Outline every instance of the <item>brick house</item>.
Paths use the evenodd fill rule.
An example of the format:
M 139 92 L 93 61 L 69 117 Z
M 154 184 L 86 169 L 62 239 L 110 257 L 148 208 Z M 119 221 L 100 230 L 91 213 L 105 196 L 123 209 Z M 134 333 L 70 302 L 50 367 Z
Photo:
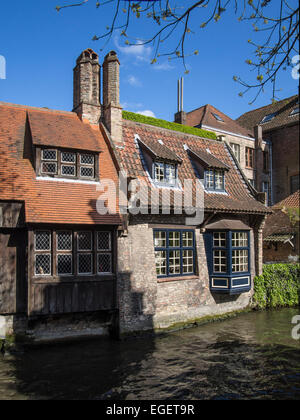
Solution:
M 264 107 L 245 113 L 237 119 L 237 123 L 249 130 L 254 129 L 255 126 L 260 125 L 262 131 L 263 139 L 269 143 L 271 147 L 271 160 L 270 164 L 271 176 L 270 185 L 265 185 L 264 189 L 269 189 L 272 203 L 276 204 L 295 192 L 299 189 L 299 95 L 293 96 Z
M 249 128 L 243 126 L 210 104 L 201 107 L 186 113 L 182 112 L 175 113 L 175 121 L 195 127 L 209 130 L 214 132 L 220 140 L 226 142 L 232 149 L 237 162 L 246 177 L 253 187 L 260 191 L 269 192 L 263 187 L 270 183 L 270 179 L 269 156 L 270 150 L 268 142 L 262 139 L 261 130 L 253 126 Z M 267 193 L 267 201 L 270 205 L 270 198 Z
M 300 189 L 293 194 L 272 207 L 273 213 L 267 217 L 265 227 L 263 232 L 264 242 L 264 263 L 275 262 L 286 262 L 297 261 L 299 258 L 300 245 L 299 230 L 299 219 L 300 197 Z
M 98 56 L 91 50 L 85 50 L 78 59 L 74 71 L 74 112 L 64 112 L 0 103 L 0 333 L 25 332 L 41 338 L 107 333 L 111 329 L 121 334 L 171 327 L 178 323 L 190 323 L 205 316 L 225 313 L 247 307 L 252 299 L 254 276 L 262 271 L 262 231 L 265 219 L 270 212 L 263 202 L 264 197 L 253 189 L 238 165 L 232 150 L 226 143 L 199 135 L 184 134 L 173 130 L 124 119 L 119 101 L 119 60 L 113 51 L 106 56 L 102 67 L 103 93 L 102 104 L 100 98 L 100 68 Z M 187 224 L 196 209 L 198 188 L 202 193 L 202 218 Z M 106 179 L 115 185 L 118 198 L 114 197 L 114 188 L 102 193 Z M 127 175 L 125 194 L 117 174 Z M 192 201 L 182 211 L 187 192 Z M 110 210 L 106 214 L 98 211 L 104 206 Z M 139 186 L 131 190 L 133 181 Z M 192 181 L 186 189 L 185 180 Z

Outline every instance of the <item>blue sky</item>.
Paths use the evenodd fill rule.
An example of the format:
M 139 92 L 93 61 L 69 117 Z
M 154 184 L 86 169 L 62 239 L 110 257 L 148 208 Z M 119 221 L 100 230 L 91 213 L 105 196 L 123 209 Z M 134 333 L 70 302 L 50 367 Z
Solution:
M 184 70 L 180 60 L 161 59 L 158 64 L 150 65 L 153 54 L 153 48 L 140 46 L 133 48 L 125 46 L 123 37 L 114 37 L 102 53 L 100 52 L 101 44 L 92 40 L 93 36 L 101 34 L 110 23 L 112 11 L 111 6 L 95 10 L 95 0 L 89 0 L 85 6 L 65 9 L 58 14 L 54 6 L 68 4 L 67 0 L 16 0 L 1 3 L 0 54 L 5 57 L 7 65 L 7 80 L 0 80 L 0 101 L 65 110 L 72 110 L 73 83 L 73 69 L 76 59 L 83 49 L 90 47 L 100 54 L 100 61 L 110 49 L 117 50 L 121 65 L 121 102 L 125 109 L 137 112 L 149 111 L 157 117 L 172 120 L 177 106 L 177 79 L 183 75 Z M 192 29 L 197 28 L 196 33 L 191 35 L 187 51 L 199 50 L 199 55 L 190 57 L 187 62 L 191 73 L 185 77 L 184 90 L 184 110 L 189 111 L 205 104 L 210 103 L 233 118 L 237 118 L 241 114 L 250 110 L 270 103 L 271 89 L 267 90 L 253 105 L 248 106 L 254 92 L 240 99 L 238 95 L 242 88 L 232 80 L 234 75 L 240 75 L 249 80 L 253 77 L 245 60 L 251 57 L 251 47 L 246 41 L 254 36 L 249 23 L 239 23 L 232 12 L 227 12 L 219 23 L 213 23 L 204 30 L 197 29 L 202 18 L 197 15 L 191 23 Z M 297 92 L 298 81 L 294 80 L 289 70 L 280 76 L 280 86 L 283 90 L 277 95 L 281 98 L 291 96 Z M 136 20 L 134 29 L 138 34 L 147 35 L 149 30 L 144 21 Z

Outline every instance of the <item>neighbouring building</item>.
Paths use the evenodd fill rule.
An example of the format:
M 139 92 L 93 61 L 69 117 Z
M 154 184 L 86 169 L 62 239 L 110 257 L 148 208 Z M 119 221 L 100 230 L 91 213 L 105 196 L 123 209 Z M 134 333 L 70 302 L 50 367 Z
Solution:
M 100 66 L 97 54 L 89 49 L 80 54 L 74 70 L 74 112 L 64 112 L 0 103 L 0 334 L 21 333 L 34 338 L 45 339 L 78 335 L 104 334 L 111 330 L 122 335 L 143 330 L 157 330 L 191 322 L 209 315 L 218 315 L 247 307 L 252 299 L 254 276 L 262 272 L 263 226 L 270 211 L 265 204 L 265 195 L 255 191 L 247 181 L 231 147 L 216 138 L 213 133 L 202 130 L 194 134 L 178 132 L 170 122 L 167 129 L 151 118 L 139 122 L 139 116 L 122 112 L 119 100 L 119 61 L 115 52 L 107 53 L 102 68 L 102 102 L 100 98 Z M 119 173 L 127 176 L 124 189 L 119 180 Z M 195 211 L 200 209 L 202 218 L 194 218 Z M 111 208 L 107 214 L 99 211 L 104 207 Z M 204 201 L 197 202 L 199 190 Z M 102 195 L 107 185 L 111 187 Z
M 299 260 L 300 243 L 299 232 L 299 223 L 300 193 L 300 189 L 290 196 L 273 206 L 272 209 L 274 213 L 267 217 L 265 227 L 263 232 L 264 240 L 264 263 L 275 262 L 293 262 Z
M 222 112 L 211 105 L 208 104 L 190 112 L 178 112 L 175 116 L 175 122 L 189 125 L 194 127 L 206 129 L 214 132 L 220 140 L 229 144 L 232 149 L 237 162 L 248 180 L 257 191 L 265 192 L 267 196 L 267 204 L 271 205 L 271 198 L 269 192 L 268 185 L 270 185 L 271 172 L 270 171 L 270 150 L 269 143 L 262 138 L 261 130 L 257 127 L 253 127 L 247 128 L 238 123 Z
M 296 95 L 289 98 L 276 102 L 272 104 L 246 113 L 239 117 L 236 121 L 238 124 L 249 130 L 253 130 L 257 125 L 261 126 L 263 140 L 269 143 L 271 160 L 267 164 L 270 168 L 271 174 L 270 185 L 262 184 L 263 190 L 269 189 L 271 197 L 271 202 L 275 204 L 281 201 L 299 189 L 299 96 Z

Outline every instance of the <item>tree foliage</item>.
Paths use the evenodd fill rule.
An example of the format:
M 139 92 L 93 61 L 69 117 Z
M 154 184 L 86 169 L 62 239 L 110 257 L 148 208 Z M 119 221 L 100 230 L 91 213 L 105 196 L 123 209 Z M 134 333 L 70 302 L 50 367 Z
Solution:
M 181 59 L 186 73 L 190 73 L 187 67 L 187 60 L 190 55 L 199 55 L 199 49 L 189 52 L 189 42 L 191 37 L 211 24 L 219 22 L 226 13 L 232 11 L 240 22 L 248 22 L 254 32 L 259 33 L 260 43 L 249 38 L 248 42 L 253 48 L 253 59 L 247 58 L 246 62 L 254 72 L 254 81 L 248 83 L 238 75 L 233 76 L 234 80 L 243 86 L 243 91 L 238 95 L 242 96 L 251 89 L 255 89 L 254 101 L 264 89 L 266 85 L 271 83 L 273 87 L 273 100 L 276 100 L 277 87 L 276 83 L 279 72 L 293 66 L 293 57 L 299 53 L 299 4 L 297 0 L 188 0 L 183 1 L 175 0 L 130 1 L 120 0 L 90 0 L 95 2 L 95 8 L 100 9 L 106 7 L 114 8 L 112 21 L 107 23 L 106 29 L 93 37 L 94 41 L 103 41 L 102 50 L 115 34 L 123 38 L 126 45 L 153 45 L 154 54 L 150 64 L 155 65 L 161 57 L 166 57 L 170 60 Z M 151 23 L 150 36 L 145 39 L 143 34 L 136 33 L 135 19 L 142 19 L 147 18 Z M 89 0 L 78 2 L 56 7 L 57 11 L 68 7 L 81 6 L 85 5 Z

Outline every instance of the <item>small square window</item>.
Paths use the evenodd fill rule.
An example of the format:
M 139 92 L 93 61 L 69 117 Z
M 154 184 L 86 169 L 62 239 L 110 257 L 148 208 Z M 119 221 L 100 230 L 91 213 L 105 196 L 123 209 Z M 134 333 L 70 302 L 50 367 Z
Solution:
M 111 254 L 98 254 L 97 259 L 97 270 L 98 274 L 111 274 L 112 272 L 112 261 Z
M 89 167 L 81 167 L 80 170 L 80 176 L 86 178 L 93 178 L 94 176 L 94 169 Z
M 35 232 L 35 250 L 38 251 L 50 251 L 51 249 L 51 233 L 48 231 L 39 231 Z
M 42 276 L 51 275 L 51 255 L 49 254 L 36 254 L 35 257 L 35 275 L 40 276 L 38 275 Z
M 181 255 L 180 251 L 170 251 L 169 254 L 169 271 L 170 275 L 180 275 L 181 271 L 181 259 L 180 255 Z
M 42 165 L 42 173 L 47 174 L 57 174 L 57 163 L 43 162 Z
M 215 232 L 213 236 L 214 246 L 215 247 L 226 247 L 226 233 L 224 232 Z
M 65 275 L 72 275 L 73 273 L 73 259 L 71 254 L 61 254 L 57 256 L 57 274 L 62 276 Z
M 157 276 L 162 276 L 167 275 L 167 262 L 166 251 L 156 251 L 155 253 L 156 265 Z
M 61 155 L 61 162 L 64 163 L 76 163 L 76 155 L 75 153 L 67 152 L 62 152 Z
M 80 157 L 80 164 L 83 165 L 94 165 L 94 156 L 90 154 L 81 154 Z
M 182 235 L 182 247 L 185 248 L 192 248 L 194 245 L 194 235 L 192 231 L 190 232 L 183 232 Z
M 78 254 L 78 274 L 87 275 L 93 274 L 93 258 L 92 254 Z
M 111 233 L 109 232 L 98 232 L 97 235 L 97 250 L 100 251 L 111 251 Z
M 53 161 L 57 161 L 57 152 L 56 150 L 52 150 L 46 149 L 47 150 L 42 150 L 42 160 Z
M 61 171 L 62 175 L 69 176 L 70 176 L 74 177 L 76 174 L 76 169 L 74 165 L 62 165 L 61 167 Z
M 179 248 L 180 246 L 180 232 L 169 232 L 169 247 L 172 248 Z
M 78 238 L 77 236 L 78 246 L 78 250 L 81 251 L 91 251 L 92 249 L 92 233 L 90 232 L 78 232 Z
M 156 248 L 166 248 L 166 232 L 162 231 L 156 231 L 154 235 L 155 247 Z
M 57 232 L 57 250 L 62 251 L 72 251 L 72 233 L 70 232 Z

